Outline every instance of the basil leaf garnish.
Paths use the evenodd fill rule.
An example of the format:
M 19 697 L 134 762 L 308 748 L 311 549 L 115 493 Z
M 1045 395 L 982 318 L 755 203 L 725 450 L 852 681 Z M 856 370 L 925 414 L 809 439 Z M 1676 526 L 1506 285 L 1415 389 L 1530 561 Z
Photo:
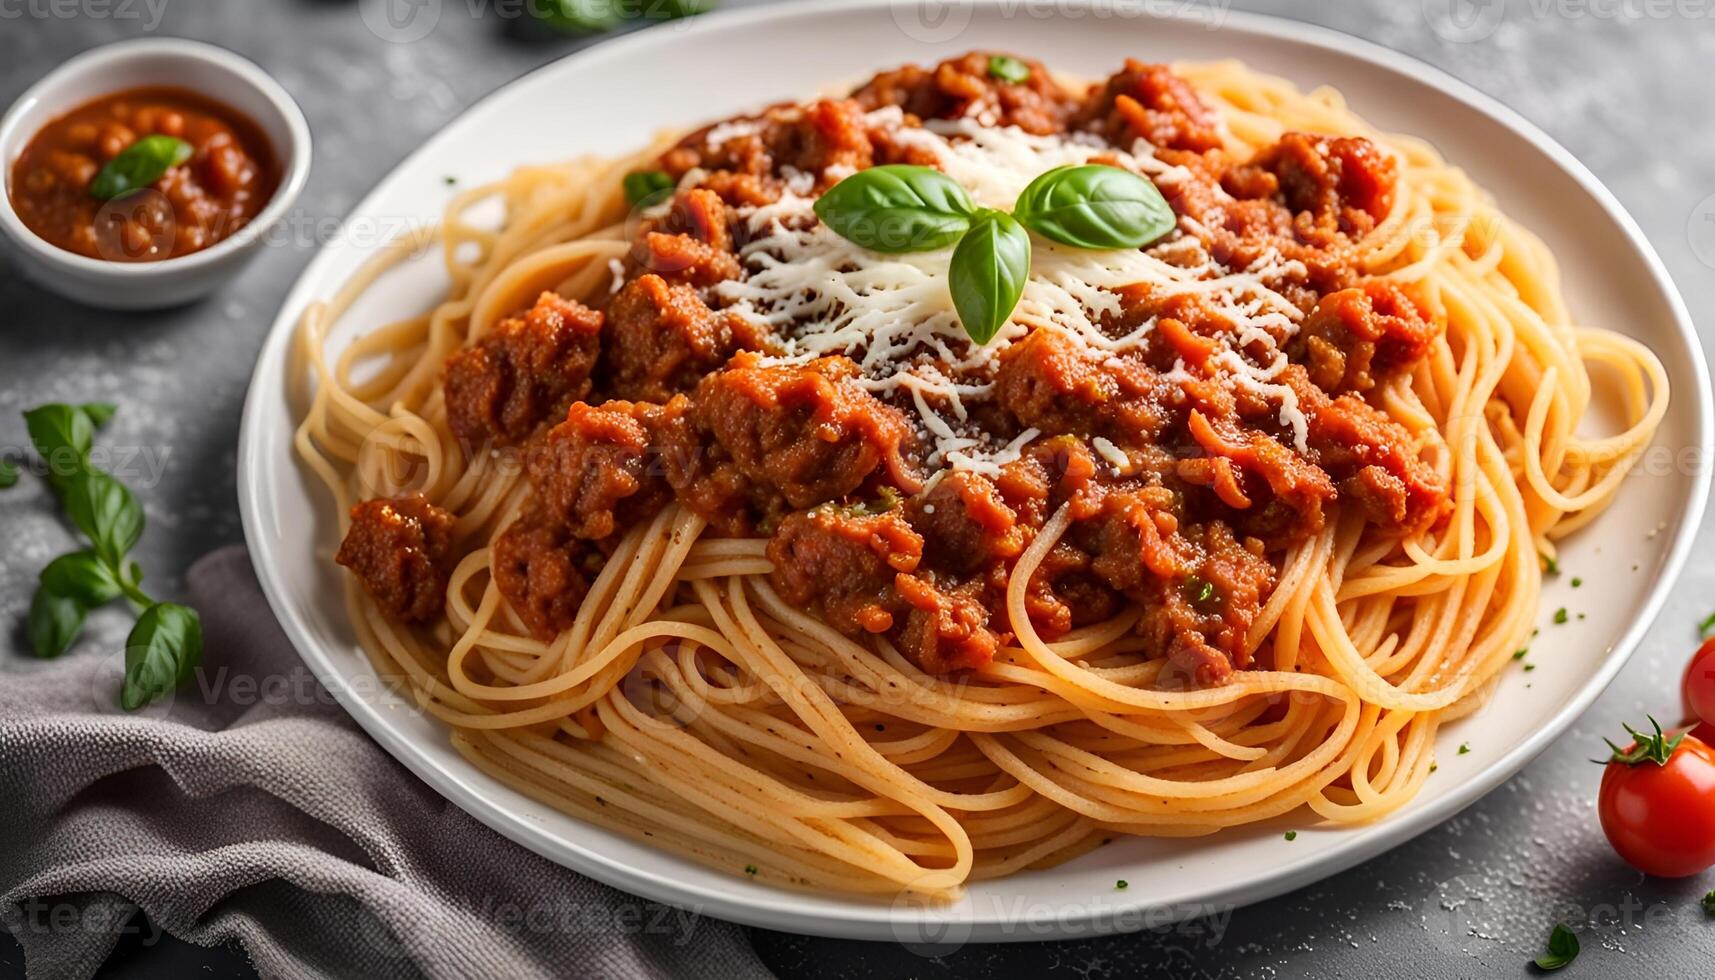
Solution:
M 813 211 L 838 235 L 864 248 L 886 253 L 929 251 L 953 245 L 971 226 L 975 207 L 963 187 L 941 172 L 927 167 L 907 165 L 885 165 L 862 170 L 844 179 L 816 200 Z
M 127 553 L 140 537 L 143 530 L 144 520 L 142 509 L 128 488 L 106 473 L 96 469 L 83 469 L 66 482 L 63 497 L 63 506 L 68 517 L 95 545 L 96 554 L 113 567 L 118 567 Z
M 622 187 L 629 204 L 636 206 L 674 188 L 676 183 L 671 176 L 662 171 L 634 171 L 626 174 L 622 181 Z
M 19 471 L 16 465 L 10 460 L 0 459 L 0 489 L 8 489 L 17 484 L 19 477 Z
M 187 141 L 169 136 L 156 134 L 137 140 L 109 161 L 96 176 L 89 188 L 90 195 L 101 200 L 112 200 L 148 186 L 161 178 L 171 167 L 184 163 L 193 155 L 193 148 Z
M 952 299 L 966 333 L 979 345 L 988 343 L 1009 319 L 1021 296 L 1029 273 L 1031 253 L 1030 237 L 1023 227 L 1008 214 L 986 209 L 978 213 L 968 232 L 960 240 L 952 256 L 949 273 Z
M 198 615 L 186 606 L 163 602 L 151 606 L 142 613 L 127 639 L 125 676 L 121 693 L 121 705 L 127 710 L 133 710 L 177 688 L 189 680 L 200 661 L 202 649 L 202 634 Z
M 28 615 L 27 630 L 33 651 L 39 658 L 51 658 L 59 656 L 75 641 L 83 626 L 86 614 L 84 606 L 75 599 L 54 594 L 39 587 L 34 596 Z
M 1138 248 L 1168 233 L 1178 219 L 1153 182 L 1119 167 L 1092 164 L 1057 168 L 1038 176 L 1021 192 L 1012 214 L 1029 229 L 1057 242 L 1085 249 Z
M 95 426 L 87 414 L 75 406 L 54 403 L 39 406 L 23 413 L 30 438 L 38 453 L 47 465 L 47 479 L 58 490 L 75 474 L 84 468 L 84 461 L 92 447 Z
M 1028 80 L 1030 73 L 1030 67 L 1018 58 L 1006 55 L 994 55 L 989 58 L 987 66 L 987 75 L 1001 81 L 1016 84 Z
M 87 609 L 92 609 L 110 602 L 121 594 L 122 588 L 111 568 L 90 551 L 78 551 L 59 556 L 42 570 L 40 577 L 40 587 L 53 595 L 73 599 Z

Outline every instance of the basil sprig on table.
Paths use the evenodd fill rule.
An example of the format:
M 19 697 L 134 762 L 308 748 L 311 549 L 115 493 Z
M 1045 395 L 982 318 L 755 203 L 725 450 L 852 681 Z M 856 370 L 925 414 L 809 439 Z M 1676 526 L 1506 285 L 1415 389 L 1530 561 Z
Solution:
M 157 134 L 137 140 L 118 154 L 101 169 L 89 187 L 90 195 L 101 200 L 111 200 L 144 188 L 158 180 L 171 168 L 189 160 L 193 153 L 193 146 L 184 140 L 169 136 Z
M 977 207 L 961 185 L 937 169 L 908 165 L 884 165 L 860 171 L 835 184 L 814 203 L 814 212 L 832 231 L 859 246 L 883 253 L 923 252 L 955 246 L 949 268 L 949 289 L 963 328 L 976 344 L 987 344 L 1007 322 L 1021 297 L 1031 264 L 1031 232 L 1071 247 L 1094 250 L 1140 248 L 1172 230 L 1177 218 L 1151 181 L 1118 167 L 1090 164 L 1060 167 L 1038 176 L 1020 194 L 1011 213 Z
M 89 612 L 123 596 L 140 612 L 127 640 L 125 674 L 119 702 L 130 711 L 186 683 L 200 660 L 203 640 L 197 612 L 179 604 L 155 601 L 141 589 L 142 568 L 127 556 L 142 534 L 145 515 L 128 487 L 90 462 L 95 431 L 115 413 L 112 404 L 92 403 L 84 405 L 47 404 L 23 413 L 31 440 L 46 466 L 47 479 L 68 519 L 90 541 L 90 547 L 59 556 L 43 569 L 28 617 L 27 630 L 35 654 L 46 659 L 60 655 L 77 640 Z

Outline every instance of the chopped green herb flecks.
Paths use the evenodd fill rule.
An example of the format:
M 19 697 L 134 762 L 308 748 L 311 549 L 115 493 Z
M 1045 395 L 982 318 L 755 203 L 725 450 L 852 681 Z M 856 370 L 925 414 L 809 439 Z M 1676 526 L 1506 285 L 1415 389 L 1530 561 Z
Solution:
M 1295 841 L 1298 833 L 1294 830 L 1289 830 L 1284 833 L 1284 839 L 1289 842 Z
M 1554 612 L 1552 619 L 1556 625 L 1568 623 L 1569 616 L 1567 608 L 1561 607 Z
M 1458 747 L 1457 754 L 1462 755 L 1468 754 L 1470 751 L 1469 743 L 1463 743 Z

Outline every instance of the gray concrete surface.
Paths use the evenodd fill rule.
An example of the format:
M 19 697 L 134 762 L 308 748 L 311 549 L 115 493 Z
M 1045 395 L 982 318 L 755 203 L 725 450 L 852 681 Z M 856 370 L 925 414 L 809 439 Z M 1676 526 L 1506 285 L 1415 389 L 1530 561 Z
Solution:
M 1690 977 L 1715 973 L 1715 923 L 1696 907 L 1715 876 L 1680 882 L 1647 881 L 1613 859 L 1596 825 L 1593 802 L 1599 769 L 1587 762 L 1602 735 L 1647 711 L 1668 712 L 1697 621 L 1715 607 L 1715 533 L 1707 533 L 1660 621 L 1623 675 L 1566 739 L 1481 803 L 1408 845 L 1316 886 L 1238 911 L 1217 935 L 1147 934 L 1094 941 L 964 949 L 936 960 L 892 944 L 845 943 L 757 932 L 757 946 L 783 976 L 1018 975 L 1241 977 L 1520 976 L 1557 920 L 1580 932 L 1585 953 L 1563 976 Z M 1419 57 L 1502 99 L 1564 143 L 1616 192 L 1660 251 L 1707 336 L 1715 326 L 1715 140 L 1708 95 L 1715 70 L 1715 2 L 1693 0 L 1426 0 L 1350 3 L 1292 2 L 1235 4 L 1337 28 Z M 152 32 L 205 39 L 236 49 L 274 73 L 303 105 L 316 136 L 315 167 L 299 209 L 311 218 L 336 218 L 419 142 L 473 101 L 528 69 L 576 50 L 577 40 L 522 37 L 497 3 L 451 0 L 435 31 L 414 44 L 387 44 L 362 24 L 359 0 L 0 0 L 0 105 L 72 53 L 112 40 Z M 189 562 L 214 546 L 241 540 L 233 476 L 239 410 L 255 354 L 280 300 L 313 252 L 313 241 L 271 247 L 225 292 L 195 307 L 156 315 L 110 315 L 71 305 L 22 282 L 10 255 L 0 255 L 0 448 L 25 444 L 19 409 L 47 400 L 112 399 L 123 407 L 103 442 L 138 448 L 149 530 L 137 552 L 158 594 L 173 595 Z M 42 489 L 29 482 L 0 496 L 0 672 L 31 669 L 20 628 L 36 572 L 69 541 Z M 170 945 L 131 953 L 130 974 L 232 961 Z M 119 614 L 99 617 L 78 656 L 113 655 L 127 624 Z M 15 951 L 0 950 L 0 966 L 17 967 Z

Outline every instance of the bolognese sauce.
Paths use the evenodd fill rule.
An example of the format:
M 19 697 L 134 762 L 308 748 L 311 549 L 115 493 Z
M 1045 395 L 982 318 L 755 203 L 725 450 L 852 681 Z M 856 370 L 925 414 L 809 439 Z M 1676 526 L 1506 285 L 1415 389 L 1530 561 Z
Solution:
M 28 142 L 12 167 L 8 191 L 14 208 L 27 228 L 52 245 L 86 256 L 115 261 L 156 261 L 194 253 L 227 238 L 254 220 L 273 196 L 280 178 L 278 161 L 266 136 L 254 122 L 226 105 L 193 92 L 175 88 L 151 87 L 126 90 L 97 99 L 49 122 Z M 158 176 L 121 194 L 97 196 L 98 177 L 125 153 L 152 136 L 182 142 L 182 149 Z
M 1423 359 L 1443 325 L 1408 289 L 1364 276 L 1357 243 L 1385 217 L 1397 177 L 1395 161 L 1364 138 L 1291 133 L 1255 152 L 1229 152 L 1213 112 L 1169 68 L 1135 62 L 1086 92 L 1067 89 L 1032 62 L 1022 80 L 993 77 L 981 52 L 937 66 L 885 72 L 844 98 L 776 108 L 693 133 L 658 161 L 678 186 L 673 202 L 644 223 L 613 296 L 579 302 L 552 294 L 449 362 L 444 388 L 448 414 L 468 453 L 523 446 L 535 502 L 495 543 L 497 586 L 535 632 L 547 637 L 570 626 L 594 567 L 624 532 L 676 500 L 722 535 L 768 536 L 774 590 L 848 635 L 883 638 L 930 673 L 982 667 L 1007 643 L 1009 571 L 1055 513 L 1071 520 L 1028 583 L 1024 606 L 1035 628 L 1050 638 L 1135 608 L 1140 641 L 1196 684 L 1216 684 L 1271 653 L 1246 639 L 1277 581 L 1285 552 L 1347 514 L 1399 535 L 1436 525 L 1449 510 L 1447 481 L 1376 399 Z M 869 352 L 798 344 L 827 309 L 776 304 L 765 318 L 736 298 L 775 261 L 746 249 L 761 233 L 753 216 L 775 204 L 814 196 L 854 171 L 890 161 L 937 165 L 915 132 L 936 126 L 946 140 L 970 138 L 943 124 L 970 120 L 1119 153 L 1147 143 L 1179 228 L 1159 250 L 1160 262 L 1203 262 L 1223 275 L 1273 276 L 1281 335 L 1247 334 L 1201 292 L 1165 293 L 1142 281 L 1105 292 L 1094 341 L 1042 326 L 1012 336 L 988 359 L 952 341 L 895 351 L 885 371 L 962 373 L 956 430 L 925 415 L 923 391 L 877 376 Z M 1250 346 L 1278 353 L 1265 384 L 1229 370 Z M 551 315 L 599 350 L 519 331 Z M 374 590 L 393 595 L 400 586 L 371 562 L 347 561 Z M 387 512 L 360 504 L 350 534 L 366 542 Z M 1001 447 L 980 466 L 960 466 L 948 446 Z

